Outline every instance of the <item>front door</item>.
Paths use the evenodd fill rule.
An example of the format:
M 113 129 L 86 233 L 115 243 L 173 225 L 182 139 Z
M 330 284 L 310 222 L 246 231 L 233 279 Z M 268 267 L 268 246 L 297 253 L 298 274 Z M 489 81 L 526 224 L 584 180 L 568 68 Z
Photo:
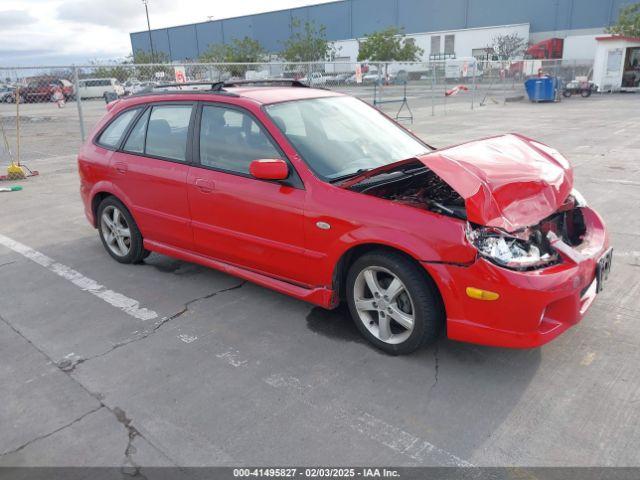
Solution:
M 249 165 L 252 160 L 264 158 L 286 158 L 255 118 L 242 109 L 215 104 L 204 104 L 201 111 L 200 130 L 196 132 L 195 149 L 200 161 L 190 168 L 187 181 L 195 249 L 204 255 L 283 279 L 304 284 L 305 274 L 303 218 L 305 197 L 305 191 L 292 166 L 290 177 L 286 183 L 254 179 L 249 173 Z

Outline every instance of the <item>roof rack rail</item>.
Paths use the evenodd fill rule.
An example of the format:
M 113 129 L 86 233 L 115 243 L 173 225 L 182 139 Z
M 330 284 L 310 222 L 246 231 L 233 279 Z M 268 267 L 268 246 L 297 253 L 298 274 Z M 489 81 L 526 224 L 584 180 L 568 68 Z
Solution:
M 177 88 L 178 90 L 182 90 L 182 87 L 199 86 L 207 86 L 211 87 L 207 90 L 220 90 L 222 86 L 223 86 L 225 82 L 185 82 L 183 83 L 173 83 L 156 85 L 152 86 L 153 90 L 166 88 L 168 87 Z
M 170 89 L 170 93 L 182 93 L 207 92 L 231 96 L 239 96 L 224 89 L 227 87 L 236 87 L 248 85 L 269 85 L 311 88 L 306 84 L 296 79 L 284 78 L 279 79 L 265 79 L 247 80 L 208 82 L 198 82 L 170 83 L 150 86 L 132 96 L 139 96 L 165 94 Z M 202 89 L 184 88 L 186 87 L 207 87 Z
M 309 88 L 309 85 L 305 84 L 298 80 L 291 78 L 283 78 L 279 79 L 266 79 L 244 80 L 221 82 L 223 84 L 218 88 L 229 87 L 233 87 L 247 85 L 277 85 L 295 87 Z

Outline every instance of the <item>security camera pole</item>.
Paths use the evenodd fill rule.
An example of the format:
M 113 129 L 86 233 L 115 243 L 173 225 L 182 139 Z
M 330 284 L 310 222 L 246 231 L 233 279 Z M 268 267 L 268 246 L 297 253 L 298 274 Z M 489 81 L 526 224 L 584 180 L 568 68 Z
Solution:
M 150 24 L 148 8 L 148 0 L 142 0 L 143 3 L 145 7 L 146 16 L 148 28 L 148 32 L 150 44 L 151 54 L 151 59 L 152 63 L 155 63 L 155 55 L 152 38 Z

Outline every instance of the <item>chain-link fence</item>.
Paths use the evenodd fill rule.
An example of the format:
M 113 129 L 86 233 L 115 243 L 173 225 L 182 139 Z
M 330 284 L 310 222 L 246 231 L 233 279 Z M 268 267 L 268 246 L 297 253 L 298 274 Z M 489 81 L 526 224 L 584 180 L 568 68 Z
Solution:
M 543 72 L 567 82 L 578 77 L 591 77 L 592 61 L 536 60 L 489 62 L 455 59 L 425 62 L 358 63 L 338 62 L 291 63 L 143 64 L 130 64 L 54 67 L 0 68 L 0 167 L 19 157 L 24 161 L 36 158 L 74 153 L 86 134 L 104 114 L 106 101 L 159 89 L 168 84 L 230 82 L 242 80 L 295 79 L 312 87 L 331 89 L 361 98 L 401 121 L 408 122 L 433 115 L 444 115 L 452 111 L 468 110 L 524 98 L 524 80 Z

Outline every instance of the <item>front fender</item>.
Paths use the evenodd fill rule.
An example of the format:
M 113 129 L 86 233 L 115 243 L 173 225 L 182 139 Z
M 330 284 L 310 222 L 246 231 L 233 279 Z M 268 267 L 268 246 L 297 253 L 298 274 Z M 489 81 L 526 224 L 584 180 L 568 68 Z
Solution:
M 359 247 L 366 246 L 379 246 L 393 249 L 404 253 L 416 260 L 422 262 L 466 264 L 473 262 L 477 253 L 467 242 L 462 230 L 459 235 L 449 232 L 453 237 L 448 241 L 443 241 L 441 237 L 435 239 L 397 230 L 393 228 L 378 226 L 362 226 L 353 230 L 344 233 L 329 245 L 326 251 L 326 257 L 323 263 L 325 267 L 321 275 L 322 284 L 329 286 L 333 284 L 342 259 L 350 252 Z
M 437 250 L 422 239 L 413 234 L 398 231 L 391 228 L 378 226 L 374 227 L 362 226 L 339 237 L 330 248 L 330 256 L 336 259 L 340 257 L 347 251 L 355 247 L 366 244 L 378 244 L 399 250 L 413 257 L 417 260 L 428 261 L 440 261 L 441 255 Z

